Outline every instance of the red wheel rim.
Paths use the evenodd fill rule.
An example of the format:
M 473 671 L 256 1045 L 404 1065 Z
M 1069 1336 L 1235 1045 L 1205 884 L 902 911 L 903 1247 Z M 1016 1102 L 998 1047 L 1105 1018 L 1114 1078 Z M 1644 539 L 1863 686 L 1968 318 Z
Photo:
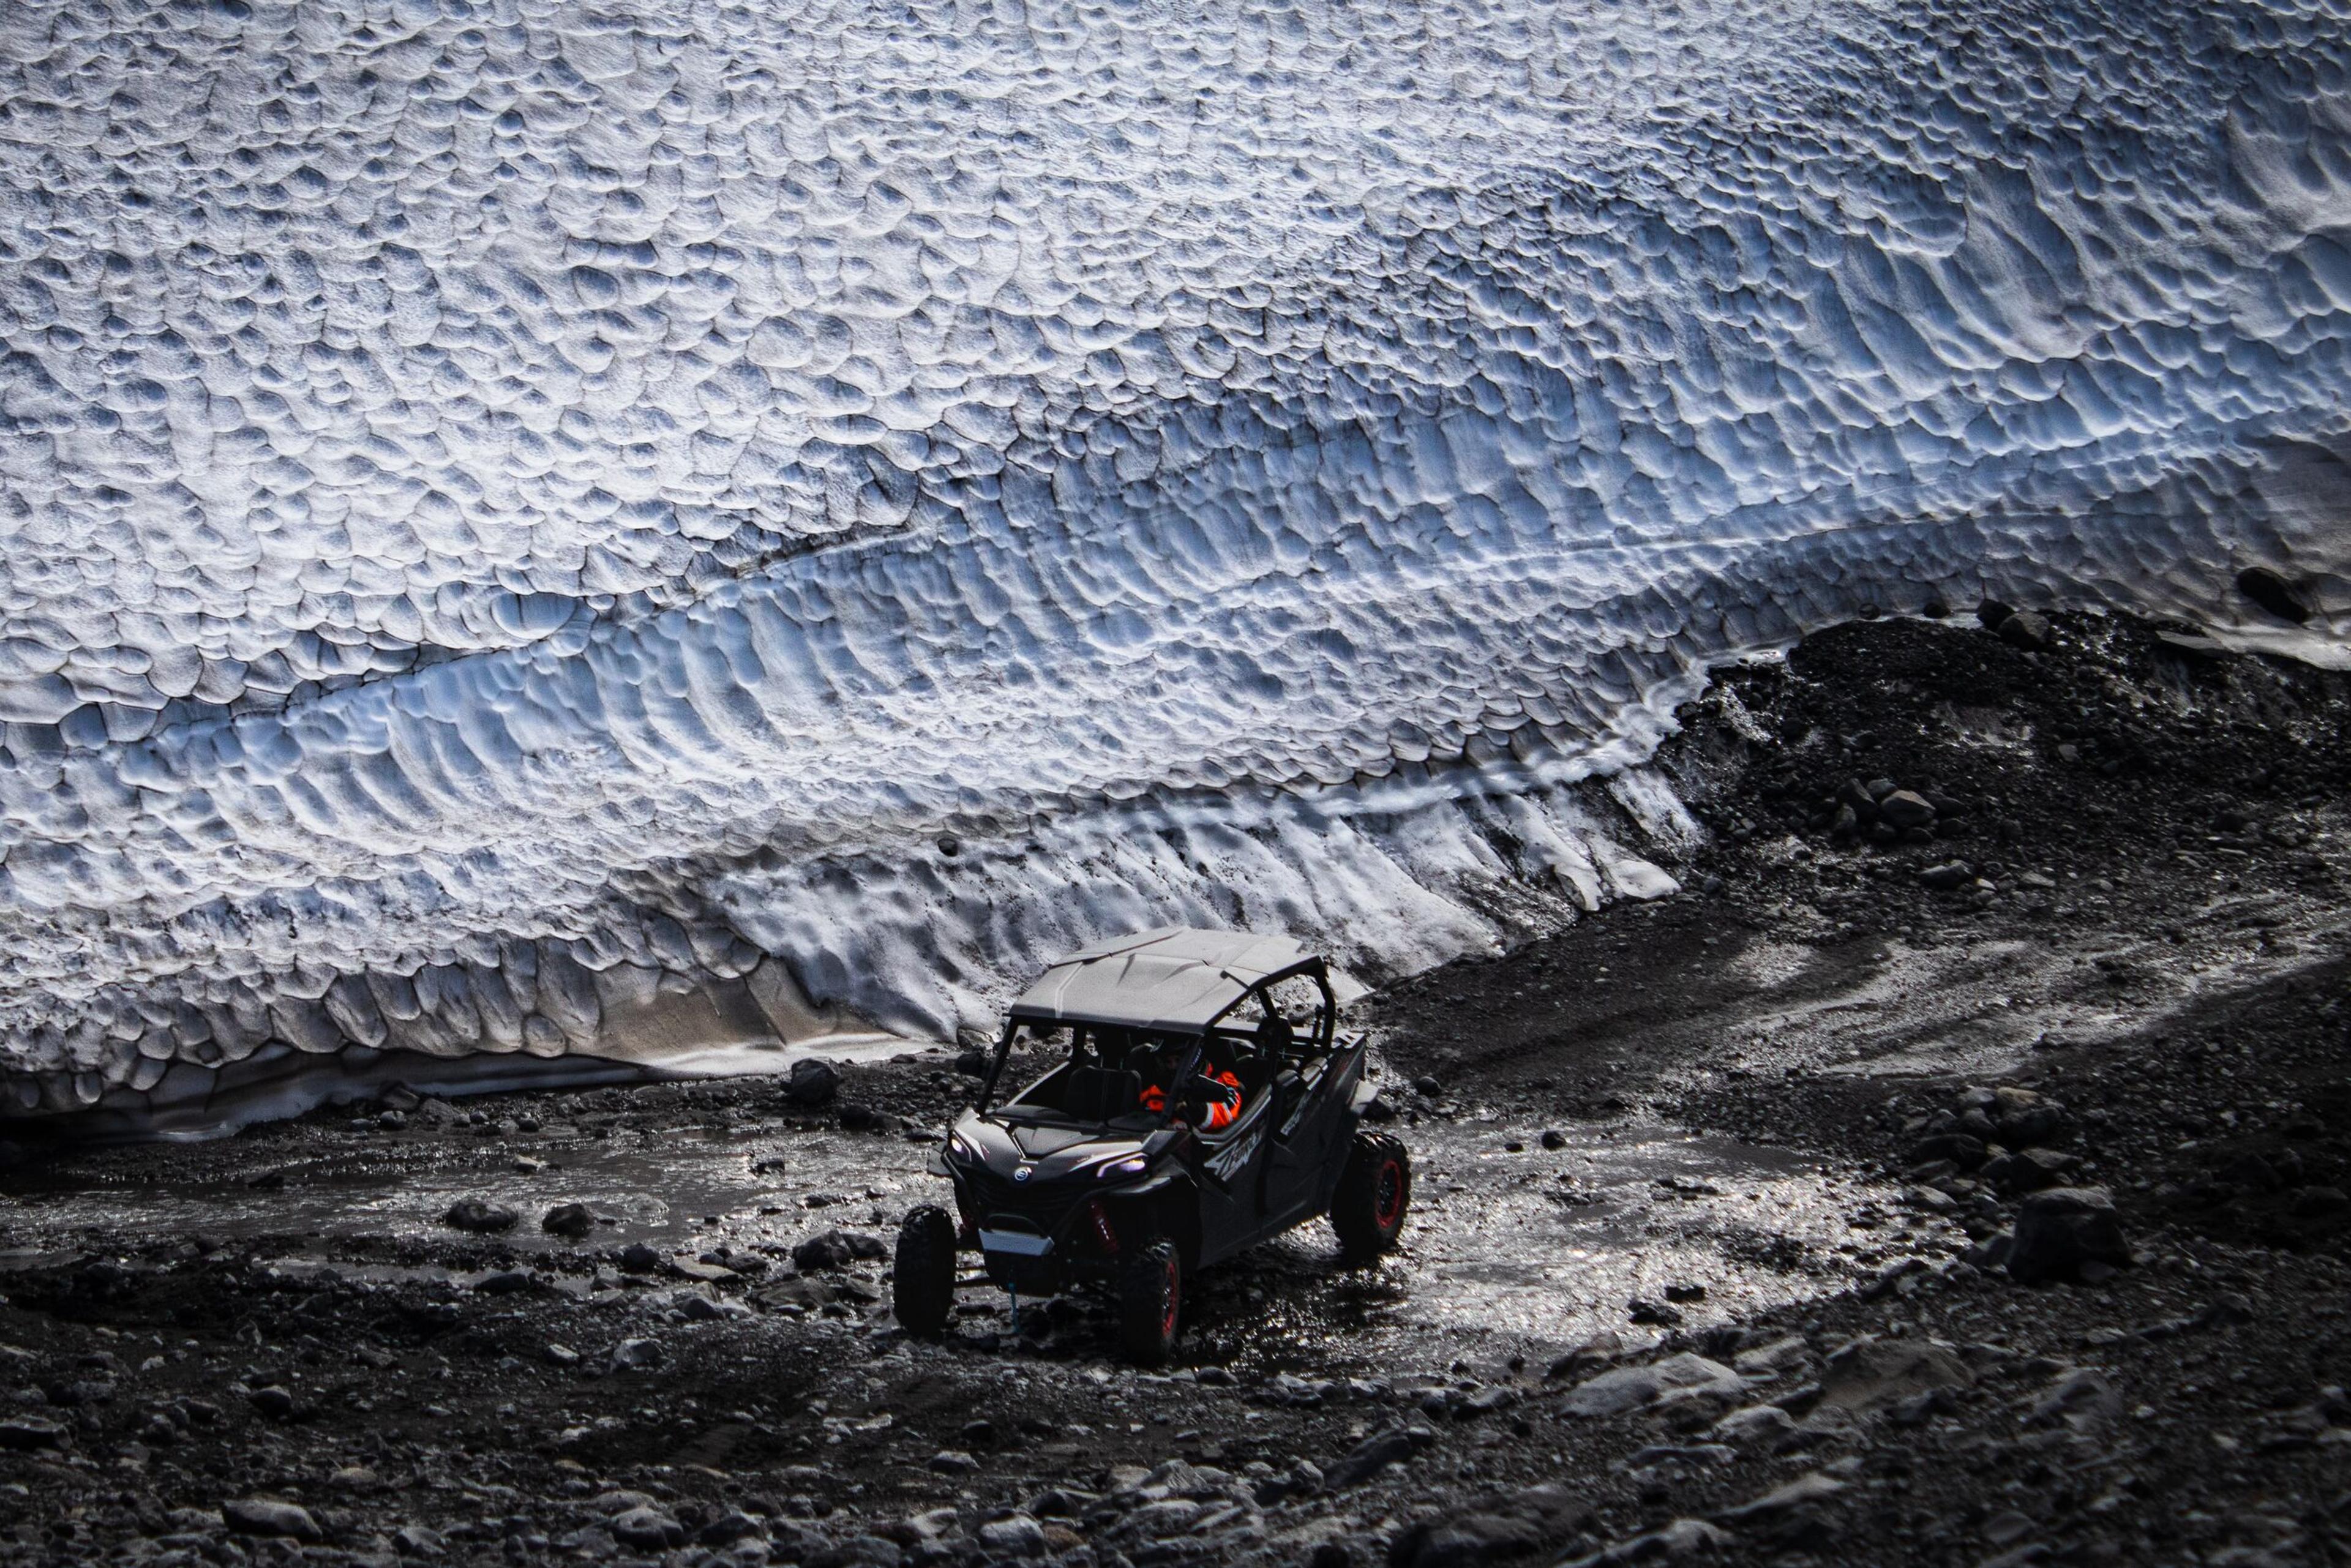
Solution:
M 1179 1270 L 1177 1260 L 1171 1257 L 1165 1264 L 1165 1301 L 1162 1326 L 1163 1336 L 1172 1340 L 1176 1332 L 1179 1303 Z
M 1400 1218 L 1404 1204 L 1405 1184 L 1401 1163 L 1392 1156 L 1383 1162 L 1378 1176 L 1375 1195 L 1375 1219 L 1382 1229 L 1393 1228 Z

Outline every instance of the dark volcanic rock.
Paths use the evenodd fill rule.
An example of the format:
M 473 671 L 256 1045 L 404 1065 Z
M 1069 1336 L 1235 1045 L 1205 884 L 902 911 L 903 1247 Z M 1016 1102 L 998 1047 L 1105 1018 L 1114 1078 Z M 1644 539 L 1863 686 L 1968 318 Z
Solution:
M 2072 1119 L 2064 1105 L 2031 1091 L 2014 1087 L 2002 1087 L 1994 1092 L 1992 1104 L 1985 1108 L 1994 1120 L 2001 1141 L 2013 1149 L 2063 1140 L 2073 1129 Z
M 839 1072 L 831 1062 L 816 1058 L 806 1058 L 794 1064 L 785 1085 L 785 1097 L 793 1105 L 803 1108 L 819 1108 L 831 1103 L 838 1092 Z
M 291 1393 L 283 1386 L 270 1385 L 253 1389 L 248 1396 L 248 1402 L 256 1411 L 273 1420 L 289 1420 L 296 1413 L 296 1402 Z
M 518 1217 L 516 1211 L 478 1197 L 466 1197 L 455 1202 L 443 1215 L 444 1223 L 459 1229 L 478 1233 L 496 1233 L 510 1229 L 517 1224 Z
M 1716 1514 L 1716 1520 L 1782 1551 L 1818 1551 L 1833 1543 L 1844 1531 L 1832 1507 L 1846 1483 L 1819 1472 L 1812 1472 L 1798 1478 L 1750 1502 Z
M 1996 632 L 2001 639 L 2012 646 L 2028 651 L 2045 649 L 2052 643 L 2052 626 L 2044 617 L 2029 612 L 2021 612 L 2010 615 L 2000 622 Z
M 1973 1384 L 1974 1375 L 1955 1354 L 1923 1341 L 1882 1339 L 1865 1335 L 1834 1352 L 1827 1360 L 1821 1378 L 1823 1404 L 1859 1410 L 1880 1408 L 1908 1400 L 1927 1392 Z
M 2116 1269 L 2129 1266 L 2131 1257 L 2109 1194 L 2103 1188 L 2053 1188 L 2028 1197 L 2021 1209 L 2008 1259 L 2008 1269 L 2014 1278 L 2025 1283 L 2077 1279 L 2084 1265 L 2095 1263 Z
M 1594 1516 L 1583 1492 L 1546 1483 L 1505 1497 L 1482 1500 L 1458 1511 L 1413 1523 L 1392 1539 L 1387 1560 L 1392 1568 L 1464 1568 L 1527 1556 L 1583 1529 Z
M 878 1260 L 887 1255 L 887 1247 L 879 1238 L 854 1232 L 831 1230 L 800 1243 L 792 1249 L 793 1266 L 804 1271 L 843 1269 L 854 1261 Z
M 653 1506 L 641 1506 L 628 1511 L 611 1520 L 607 1524 L 616 1541 L 626 1546 L 641 1550 L 660 1550 L 682 1544 L 687 1533 L 680 1522 Z
M 633 1338 L 624 1340 L 613 1348 L 608 1365 L 612 1372 L 653 1370 L 661 1366 L 665 1357 L 659 1343 L 650 1339 Z
M 1403 1428 L 1392 1428 L 1368 1437 L 1330 1467 L 1323 1475 L 1327 1489 L 1336 1490 L 1358 1484 L 1391 1464 L 1408 1461 L 1417 1448 L 1410 1433 Z
M 0 1420 L 0 1448 L 20 1452 L 62 1446 L 65 1430 L 55 1422 L 42 1417 L 28 1416 L 16 1416 Z
M 720 1512 L 705 1522 L 695 1533 L 696 1542 L 704 1546 L 721 1547 L 764 1534 L 764 1530 L 758 1520 L 738 1509 L 730 1508 Z
M 1876 803 L 1885 820 L 1899 829 L 1921 828 L 1932 825 L 1937 816 L 1936 809 L 1922 796 L 1908 789 L 1896 789 Z
M 320 1527 L 305 1509 L 288 1502 L 263 1498 L 231 1500 L 222 1506 L 223 1518 L 232 1531 L 254 1536 L 284 1538 L 308 1542 L 319 1542 L 324 1539 Z
M 1988 1149 L 1983 1140 L 1969 1134 L 1953 1132 L 1931 1136 L 1911 1146 L 1905 1155 L 1907 1163 L 1913 1167 L 1948 1160 L 1962 1170 L 1973 1170 L 1985 1164 Z
M 2064 1172 L 2075 1163 L 2071 1156 L 2058 1152 L 2036 1147 L 2008 1153 L 1984 1165 L 1978 1175 L 2003 1195 L 2029 1193 L 2053 1187 L 2062 1179 Z
M 596 1216 L 585 1204 L 574 1202 L 557 1206 L 548 1210 L 541 1221 L 541 1228 L 545 1232 L 574 1239 L 585 1237 L 595 1228 Z
M 424 1526 L 407 1523 L 392 1532 L 392 1540 L 395 1549 L 401 1555 L 412 1557 L 435 1557 L 442 1554 L 444 1542 L 439 1532 Z

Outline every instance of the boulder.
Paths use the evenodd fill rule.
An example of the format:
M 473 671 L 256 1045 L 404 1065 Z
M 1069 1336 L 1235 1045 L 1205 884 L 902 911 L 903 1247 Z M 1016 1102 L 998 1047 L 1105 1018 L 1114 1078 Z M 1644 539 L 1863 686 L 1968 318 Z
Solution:
M 519 1218 L 515 1210 L 478 1197 L 465 1197 L 454 1202 L 442 1217 L 444 1223 L 459 1229 L 477 1233 L 497 1233 L 511 1229 Z
M 612 1351 L 609 1364 L 611 1372 L 647 1371 L 659 1367 L 664 1361 L 664 1354 L 658 1342 L 650 1339 L 635 1338 L 622 1341 Z
M 1622 1367 L 1600 1375 L 1573 1388 L 1562 1403 L 1562 1414 L 1586 1416 L 1608 1416 L 1650 1405 L 1715 1396 L 1729 1402 L 1745 1397 L 1745 1381 L 1732 1369 L 1691 1353 L 1682 1353 L 1650 1364 Z
M 1008 1517 L 982 1523 L 975 1533 L 977 1542 L 990 1559 L 1033 1559 L 1047 1555 L 1048 1546 L 1041 1522 L 1030 1515 L 1016 1512 Z
M 1776 1374 L 1802 1364 L 1809 1357 L 1810 1346 L 1802 1335 L 1785 1335 L 1740 1351 L 1733 1358 L 1733 1368 L 1743 1375 Z
M 1771 1405 L 1760 1405 L 1731 1412 L 1719 1420 L 1708 1430 L 1710 1440 L 1737 1448 L 1759 1441 L 1773 1441 L 1795 1430 L 1794 1419 L 1786 1409 Z
M 1548 1483 L 1499 1498 L 1484 1499 L 1456 1511 L 1413 1523 L 1391 1539 L 1387 1560 L 1392 1568 L 1468 1568 L 1529 1556 L 1581 1531 L 1595 1517 L 1587 1494 Z
M 607 1526 L 620 1544 L 642 1551 L 659 1551 L 683 1544 L 687 1532 L 679 1521 L 652 1506 L 640 1506 L 620 1514 L 607 1521 Z
M 817 1556 L 825 1568 L 902 1568 L 906 1557 L 899 1545 L 884 1537 L 870 1532 L 849 1537 Z M 802 1561 L 808 1561 L 808 1554 L 803 1553 Z
M 2072 1156 L 2055 1151 L 2035 1147 L 2007 1153 L 1985 1164 L 1978 1176 L 2004 1196 L 2030 1193 L 2058 1186 L 2065 1171 L 2075 1163 Z
M 2007 1261 L 2012 1278 L 2026 1283 L 2078 1279 L 2085 1265 L 2121 1268 L 2128 1266 L 2132 1259 L 2109 1193 L 2101 1187 L 2057 1187 L 2033 1194 L 2023 1200 Z
M 2053 633 L 2051 623 L 2043 616 L 2030 612 L 2018 612 L 2002 620 L 1997 629 L 1997 635 L 2010 645 L 2027 651 L 2044 649 L 2051 645 Z
M 320 1527 L 305 1509 L 291 1503 L 265 1497 L 230 1500 L 221 1507 L 224 1520 L 232 1532 L 254 1536 L 288 1539 L 305 1542 L 319 1542 L 324 1539 Z
M 1985 1163 L 1989 1152 L 1985 1141 L 1970 1134 L 1953 1132 L 1928 1137 L 1911 1146 L 1905 1157 L 1908 1166 L 1914 1168 L 1947 1159 L 1961 1170 L 1972 1171 Z
M 2326 1218 L 2351 1210 L 2351 1195 L 2339 1187 L 2325 1186 L 2313 1186 L 2302 1189 L 2295 1194 L 2292 1205 L 2292 1212 L 2296 1218 Z
M 726 1547 L 737 1542 L 764 1535 L 765 1528 L 758 1519 L 736 1507 L 722 1511 L 705 1521 L 695 1533 L 695 1543 L 706 1547 Z
M 1623 1335 L 1611 1331 L 1588 1338 L 1573 1349 L 1553 1360 L 1543 1374 L 1547 1382 L 1575 1376 L 1623 1359 L 1635 1349 L 1647 1347 L 1638 1344 L 1628 1346 Z
M 1392 1464 L 1410 1460 L 1417 1448 L 1406 1428 L 1391 1428 L 1366 1438 L 1329 1468 L 1323 1476 L 1327 1489 L 1335 1491 L 1358 1484 Z
M 2108 1377 L 2096 1368 L 2074 1368 L 2064 1373 L 2036 1399 L 2026 1419 L 2030 1425 L 2064 1425 L 2079 1431 L 2087 1431 L 2113 1419 L 2121 1411 L 2123 1400 Z
M 817 1108 L 831 1103 L 838 1091 L 840 1074 L 831 1062 L 818 1058 L 805 1058 L 793 1064 L 784 1087 L 785 1099 L 791 1104 L 802 1108 Z
M 1937 816 L 1936 809 L 1925 797 L 1909 789 L 1896 789 L 1876 802 L 1884 819 L 1898 829 L 1925 828 L 1932 825 Z
M 1822 1404 L 1854 1410 L 1877 1409 L 1910 1399 L 1929 1390 L 1973 1385 L 1975 1375 L 1954 1353 L 1921 1340 L 1884 1340 L 1864 1335 L 1829 1355 L 1821 1378 Z
M 879 1239 L 869 1235 L 835 1229 L 804 1241 L 794 1248 L 791 1257 L 795 1267 L 805 1272 L 842 1269 L 856 1261 L 877 1260 L 888 1255 L 888 1247 Z
M 64 1429 L 57 1423 L 45 1417 L 19 1415 L 0 1419 L 0 1449 L 21 1452 L 63 1446 Z
M 1725 1531 L 1702 1520 L 1684 1518 L 1676 1520 L 1658 1530 L 1621 1541 L 1594 1552 L 1562 1563 L 1558 1568 L 1620 1568 L 1625 1565 L 1682 1562 L 1698 1559 L 1713 1560 L 1735 1546 L 1737 1539 Z
M 577 1240 L 590 1233 L 596 1225 L 596 1216 L 586 1204 L 573 1202 L 555 1206 L 547 1211 L 541 1221 L 542 1231 Z
M 1745 1504 L 1715 1514 L 1716 1521 L 1756 1539 L 1776 1552 L 1802 1551 L 1819 1552 L 1831 1546 L 1843 1532 L 1833 1511 L 1835 1499 L 1845 1490 L 1846 1483 L 1819 1472 L 1811 1471 Z
M 290 1391 L 281 1385 L 271 1385 L 253 1389 L 247 1395 L 247 1401 L 256 1411 L 269 1419 L 281 1421 L 292 1419 L 297 1410 L 296 1401 Z
M 540 1284 L 536 1275 L 525 1269 L 508 1269 L 490 1271 L 473 1282 L 473 1290 L 486 1294 L 499 1295 L 522 1293 L 535 1289 Z
M 1985 1109 L 1995 1122 L 2001 1142 L 2015 1149 L 2060 1140 L 2071 1130 L 2071 1119 L 2064 1104 L 2025 1089 L 2005 1085 L 1996 1091 L 1993 1103 Z

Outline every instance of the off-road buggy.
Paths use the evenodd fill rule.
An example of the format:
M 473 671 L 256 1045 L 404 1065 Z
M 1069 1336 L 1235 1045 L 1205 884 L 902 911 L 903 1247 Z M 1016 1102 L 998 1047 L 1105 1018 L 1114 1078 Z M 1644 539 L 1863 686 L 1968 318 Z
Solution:
M 953 1180 L 956 1212 L 924 1205 L 904 1218 L 895 1249 L 894 1304 L 900 1325 L 917 1336 L 941 1333 L 953 1311 L 959 1250 L 978 1250 L 989 1281 L 1021 1297 L 1050 1296 L 1086 1282 L 1113 1287 L 1125 1352 L 1144 1364 L 1164 1362 L 1176 1340 L 1186 1283 L 1196 1270 L 1326 1212 L 1350 1262 L 1368 1262 L 1397 1244 L 1410 1197 L 1409 1156 L 1396 1138 L 1358 1130 L 1374 1090 L 1364 1082 L 1364 1039 L 1335 1036 L 1337 1009 L 1325 961 L 1283 937 L 1169 927 L 1106 942 L 1056 964 L 1014 1003 L 987 1064 L 976 1104 L 957 1119 L 933 1171 Z M 998 1094 L 1014 1055 L 1047 1055 L 1050 1070 L 1000 1103 Z

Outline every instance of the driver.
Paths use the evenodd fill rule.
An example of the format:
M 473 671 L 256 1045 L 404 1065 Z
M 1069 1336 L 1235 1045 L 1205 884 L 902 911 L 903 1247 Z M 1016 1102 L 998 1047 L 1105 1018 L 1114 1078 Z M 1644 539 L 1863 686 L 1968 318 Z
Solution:
M 1195 1081 L 1200 1096 L 1207 1103 L 1201 1131 L 1213 1134 L 1223 1131 L 1238 1120 L 1244 1103 L 1240 1081 L 1228 1070 L 1201 1073 Z M 1186 1053 L 1184 1041 L 1163 1042 L 1155 1051 L 1146 1049 L 1136 1053 L 1144 1059 L 1137 1066 L 1145 1082 L 1137 1102 L 1145 1112 L 1157 1115 L 1168 1103 L 1165 1085 L 1173 1080 Z

